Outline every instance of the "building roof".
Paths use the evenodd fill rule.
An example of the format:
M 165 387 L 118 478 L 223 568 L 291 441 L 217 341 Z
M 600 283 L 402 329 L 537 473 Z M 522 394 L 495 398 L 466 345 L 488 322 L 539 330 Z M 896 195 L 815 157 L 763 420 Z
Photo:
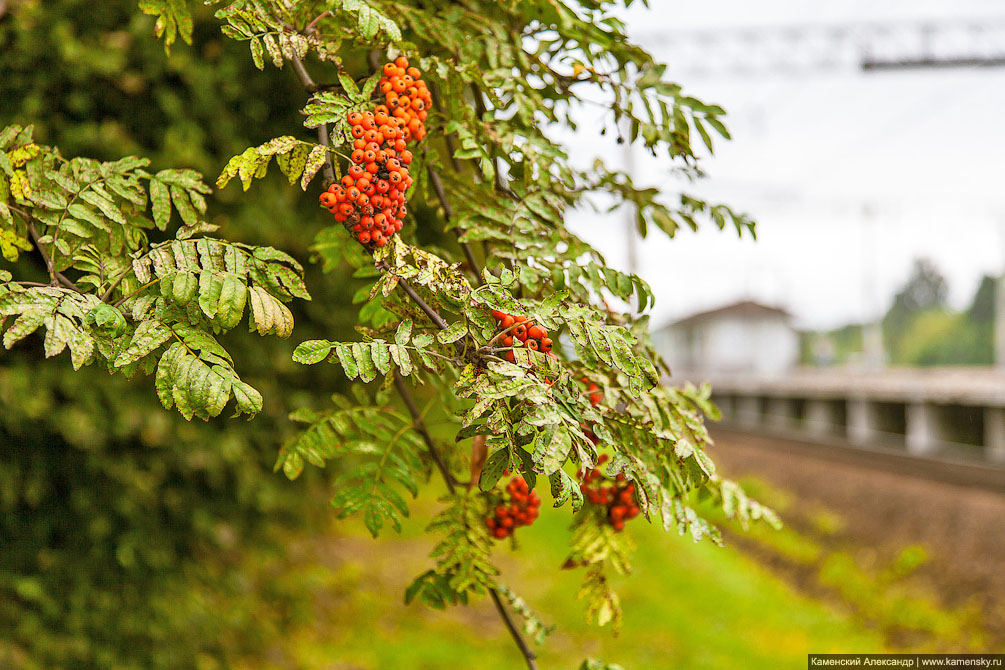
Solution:
M 761 317 L 777 317 L 788 321 L 793 316 L 782 308 L 765 305 L 749 300 L 744 300 L 714 309 L 696 313 L 670 323 L 666 327 L 692 326 L 702 322 L 713 320 L 722 317 L 735 317 L 747 319 Z

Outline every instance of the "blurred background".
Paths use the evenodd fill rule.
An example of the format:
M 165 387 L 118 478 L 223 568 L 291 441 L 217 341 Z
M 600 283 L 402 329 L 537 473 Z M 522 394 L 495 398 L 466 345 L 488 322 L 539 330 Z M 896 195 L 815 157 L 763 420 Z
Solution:
M 1005 261 L 1005 203 L 998 184 L 1005 139 L 998 121 L 1005 97 L 1005 12 L 994 2 L 657 2 L 624 13 L 631 36 L 665 61 L 690 94 L 728 109 L 733 142 L 719 142 L 702 167 L 711 179 L 682 184 L 664 163 L 597 137 L 588 109 L 568 143 L 577 162 L 601 154 L 672 196 L 681 188 L 756 216 L 758 241 L 710 229 L 642 240 L 628 232 L 626 212 L 579 212 L 574 230 L 607 252 L 611 264 L 640 273 L 655 288 L 654 337 L 680 381 L 713 381 L 724 416 L 712 457 L 787 521 L 782 532 L 726 526 L 727 548 L 691 542 L 638 523 L 635 574 L 618 584 L 627 618 L 619 638 L 586 625 L 575 597 L 579 576 L 562 570 L 567 516 L 547 513 L 521 536 L 536 551 L 535 563 L 502 549 L 503 578 L 559 629 L 541 652 L 541 667 L 571 667 L 587 654 L 639 668 L 802 668 L 807 652 L 1002 650 L 1005 646 L 1005 474 L 1005 388 L 1001 276 Z M 373 542 L 359 523 L 332 518 L 324 476 L 313 471 L 293 484 L 271 471 L 278 445 L 291 433 L 286 414 L 343 389 L 341 377 L 291 363 L 294 343 L 233 333 L 226 341 L 246 378 L 264 393 L 266 410 L 252 422 L 191 423 L 161 409 L 151 389 L 91 369 L 72 374 L 66 360 L 43 361 L 41 342 L 31 339 L 0 358 L 0 668 L 309 669 L 513 667 L 516 653 L 489 604 L 439 613 L 401 604 L 402 590 L 428 563 L 424 528 L 437 505 L 419 503 L 403 533 Z M 177 45 L 168 58 L 133 1 L 24 0 L 0 5 L 0 125 L 35 123 L 37 139 L 69 154 L 111 159 L 133 153 L 151 157 L 154 168 L 191 167 L 213 177 L 230 156 L 279 134 L 297 134 L 303 94 L 291 71 L 255 71 L 244 47 L 222 37 L 208 10 L 198 13 L 193 46 Z M 231 238 L 286 248 L 305 261 L 313 235 L 324 223 L 313 201 L 272 174 L 244 197 L 233 187 L 214 196 L 212 213 Z M 308 281 L 315 302 L 298 304 L 296 341 L 314 337 L 351 338 L 357 282 L 310 265 Z M 414 203 L 423 242 L 449 246 L 420 224 L 429 211 Z M 17 273 L 39 273 L 25 257 Z

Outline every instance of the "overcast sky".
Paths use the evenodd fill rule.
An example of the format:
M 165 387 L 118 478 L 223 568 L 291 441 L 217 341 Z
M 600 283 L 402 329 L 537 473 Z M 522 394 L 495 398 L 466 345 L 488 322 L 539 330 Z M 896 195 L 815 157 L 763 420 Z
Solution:
M 639 152 L 635 159 L 636 180 L 662 185 L 670 193 L 681 188 L 752 214 L 758 220 L 758 242 L 710 227 L 696 234 L 683 232 L 674 240 L 653 234 L 642 244 L 639 273 L 653 285 L 658 300 L 652 316 L 658 323 L 746 297 L 788 308 L 802 327 L 827 328 L 881 314 L 907 276 L 914 257 L 930 257 L 949 279 L 953 306 L 965 307 L 983 273 L 999 273 L 1005 262 L 1005 191 L 1002 187 L 1004 145 L 1005 67 L 863 73 L 851 66 L 789 74 L 767 71 L 755 74 L 693 72 L 678 58 L 666 75 L 678 79 L 692 96 L 724 106 L 734 141 L 718 143 L 715 156 L 703 160 L 709 180 L 692 186 L 670 180 L 668 160 L 655 161 Z M 943 24 L 969 19 L 1005 26 L 1005 3 L 975 0 L 894 2 L 884 0 L 829 2 L 709 0 L 699 3 L 653 0 L 649 12 L 637 5 L 627 16 L 630 34 L 663 61 L 676 55 L 665 46 L 671 34 L 696 30 L 810 25 L 907 24 L 934 19 Z M 583 216 L 574 230 L 605 251 L 612 265 L 627 268 L 627 246 L 620 216 Z M 608 138 L 602 143 L 587 115 L 581 139 L 572 150 L 577 161 L 599 154 L 616 164 L 624 152 Z

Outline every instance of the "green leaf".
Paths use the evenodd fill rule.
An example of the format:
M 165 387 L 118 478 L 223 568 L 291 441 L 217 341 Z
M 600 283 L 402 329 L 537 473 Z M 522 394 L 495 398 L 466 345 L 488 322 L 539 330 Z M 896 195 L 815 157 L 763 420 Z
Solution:
M 293 354 L 293 360 L 298 363 L 306 365 L 312 365 L 320 362 L 326 358 L 335 346 L 335 344 L 327 340 L 310 340 L 304 342 L 297 346 Z
M 487 459 L 482 469 L 479 480 L 479 486 L 481 490 L 486 491 L 492 490 L 503 475 L 504 471 L 509 467 L 510 461 L 510 457 L 509 450 L 504 447 L 493 452 Z
M 344 72 L 339 72 L 337 75 L 340 83 L 345 91 L 352 100 L 360 97 L 360 91 L 353 79 Z
M 441 330 L 436 333 L 436 339 L 443 344 L 449 344 L 459 340 L 467 334 L 467 324 L 463 321 L 459 321 L 453 323 L 445 329 Z
M 414 368 L 408 351 L 405 347 L 397 345 L 389 345 L 389 352 L 394 363 L 399 367 L 400 373 L 404 376 L 409 376 Z
M 363 344 L 357 342 L 350 345 L 353 357 L 358 367 L 360 380 L 367 383 L 374 380 L 378 374 L 371 355 L 371 350 L 369 346 L 363 346 Z
M 413 323 L 410 318 L 406 318 L 400 323 L 395 335 L 395 343 L 400 347 L 404 347 L 410 342 Z
M 160 322 L 154 320 L 142 321 L 135 331 L 128 346 L 115 359 L 114 363 L 115 367 L 121 367 L 140 359 L 152 352 L 169 339 L 172 335 L 171 331 Z
M 248 295 L 252 308 L 252 317 L 250 325 L 252 330 L 256 330 L 261 335 L 273 332 L 279 337 L 284 338 L 292 334 L 294 324 L 292 314 L 287 307 L 269 293 L 260 287 L 248 287 Z
M 191 203 L 186 191 L 178 186 L 170 186 L 170 192 L 173 203 L 179 214 L 187 226 L 195 226 L 198 222 L 198 215 Z
M 199 280 L 199 296 L 198 303 L 200 308 L 205 315 L 211 319 L 216 317 L 219 307 L 219 302 L 223 286 L 223 281 L 220 274 L 212 271 L 204 269 L 200 275 Z
M 232 383 L 232 392 L 236 401 L 238 413 L 253 416 L 261 411 L 263 407 L 263 399 L 260 393 L 255 389 L 249 385 L 239 380 L 235 379 Z
M 310 151 L 303 168 L 303 175 L 300 183 L 302 190 L 306 191 L 308 185 L 324 163 L 326 158 L 327 150 L 323 145 L 317 145 Z
M 252 37 L 250 40 L 250 47 L 254 64 L 258 70 L 264 70 L 264 51 L 263 46 L 257 37 Z
M 165 230 L 169 222 L 171 213 L 171 202 L 169 189 L 167 185 L 155 178 L 150 180 L 149 189 L 154 220 L 158 229 Z
M 92 189 L 83 191 L 79 195 L 83 200 L 95 206 L 109 219 L 121 225 L 125 225 L 126 222 L 124 217 L 113 201 L 95 191 L 92 186 Z
M 219 325 L 226 330 L 233 328 L 240 322 L 243 317 L 248 295 L 247 286 L 241 278 L 232 274 L 227 274 L 222 282 L 219 295 L 216 320 Z
M 390 371 L 390 356 L 387 343 L 383 341 L 375 341 L 370 343 L 370 357 L 377 371 L 384 375 Z
M 355 379 L 359 374 L 359 368 L 356 363 L 352 349 L 350 345 L 338 343 L 335 347 L 339 361 L 348 378 Z

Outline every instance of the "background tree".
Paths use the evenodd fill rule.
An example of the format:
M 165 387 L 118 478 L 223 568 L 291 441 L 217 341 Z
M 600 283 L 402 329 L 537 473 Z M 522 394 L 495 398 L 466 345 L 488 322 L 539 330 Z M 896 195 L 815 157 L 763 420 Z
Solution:
M 347 389 L 337 376 L 318 376 L 290 361 L 291 343 L 236 331 L 228 335 L 227 348 L 242 361 L 242 375 L 267 398 L 255 421 L 186 422 L 179 414 L 164 411 L 154 393 L 92 365 L 75 372 L 66 356 L 44 360 L 43 339 L 29 337 L 0 358 L 0 667 L 130 667 L 165 668 L 194 667 L 197 658 L 256 653 L 282 627 L 282 617 L 266 622 L 238 608 L 244 587 L 233 561 L 236 546 L 280 550 L 266 530 L 268 520 L 293 529 L 313 525 L 303 486 L 290 487 L 272 473 L 277 443 L 294 431 L 286 414 L 305 403 L 305 395 Z M 192 49 L 175 49 L 168 58 L 153 33 L 154 18 L 141 15 L 134 0 L 109 0 L 98 7 L 78 0 L 11 3 L 0 24 L 0 124 L 33 122 L 37 140 L 74 154 L 110 160 L 132 153 L 149 156 L 157 169 L 175 164 L 215 174 L 228 158 L 264 134 L 280 135 L 300 120 L 281 95 L 300 96 L 302 88 L 287 70 L 257 71 L 243 46 L 223 37 L 210 8 L 195 6 Z M 309 256 L 303 222 L 314 219 L 317 206 L 281 178 L 262 181 L 256 198 L 240 198 L 239 191 L 215 193 L 207 216 L 244 241 L 285 248 L 301 259 Z M 351 335 L 355 313 L 351 298 L 361 281 L 329 281 L 317 265 L 306 266 L 306 278 L 323 309 L 311 303 L 291 304 L 299 333 Z M 29 279 L 48 280 L 39 253 L 21 253 L 17 261 L 0 260 L 0 268 Z M 293 605 L 292 595 L 272 590 L 277 613 Z M 220 598 L 227 603 L 228 617 L 219 617 Z
M 910 326 L 913 319 L 923 311 L 945 308 L 948 294 L 948 286 L 945 278 L 929 259 L 916 259 L 912 267 L 911 274 L 901 290 L 894 297 L 893 302 L 883 319 L 883 325 L 886 336 L 890 342 L 897 343 Z
M 678 162 L 683 175 L 699 177 L 692 135 L 712 150 L 712 134 L 726 135 L 721 109 L 687 96 L 644 51 L 628 42 L 609 2 L 464 2 L 445 7 L 401 2 L 233 2 L 214 13 L 223 41 L 180 0 L 149 0 L 140 4 L 174 55 L 158 64 L 138 30 L 149 25 L 82 4 L 19 3 L 0 33 L 12 76 L 0 83 L 12 122 L 0 136 L 0 236 L 11 271 L 0 271 L 4 345 L 30 358 L 69 352 L 71 366 L 152 378 L 160 402 L 186 417 L 212 419 L 229 405 L 238 413 L 265 416 L 278 427 L 208 424 L 235 443 L 201 430 L 186 433 L 219 462 L 190 480 L 191 454 L 173 446 L 170 429 L 152 442 L 168 447 L 153 457 L 140 449 L 158 415 L 115 401 L 73 405 L 72 420 L 52 418 L 58 399 L 24 414 L 10 459 L 9 532 L 15 567 L 3 584 L 14 596 L 18 644 L 53 660 L 101 666 L 116 657 L 175 665 L 197 649 L 163 648 L 178 622 L 159 629 L 125 623 L 108 631 L 105 646 L 78 643 L 98 636 L 116 601 L 143 612 L 144 593 L 135 582 L 72 598 L 46 566 L 79 575 L 68 536 L 90 551 L 110 551 L 129 580 L 152 579 L 179 564 L 199 537 L 210 537 L 228 479 L 244 469 L 250 498 L 271 490 L 246 458 L 249 441 L 261 446 L 290 430 L 280 417 L 287 412 L 306 427 L 284 441 L 277 466 L 295 478 L 307 463 L 335 462 L 335 506 L 342 515 L 361 513 L 374 535 L 408 513 L 407 494 L 418 495 L 435 473 L 449 492 L 443 512 L 429 528 L 442 538 L 428 570 L 406 594 L 438 607 L 487 594 L 503 616 L 530 667 L 534 656 L 511 621 L 509 610 L 523 616 L 525 632 L 544 629 L 520 598 L 500 583 L 491 561 L 493 509 L 524 494 L 503 472 L 520 473 L 530 490 L 547 482 L 557 506 L 572 505 L 576 528 L 568 566 L 584 568 L 583 596 L 590 617 L 617 625 L 620 609 L 607 574 L 626 571 L 629 542 L 605 497 L 613 493 L 664 527 L 718 540 L 718 533 L 687 504 L 694 495 L 710 496 L 741 521 L 772 515 L 714 472 L 701 413 L 715 415 L 706 389 L 662 387 L 663 364 L 648 343 L 646 316 L 611 311 L 605 299 L 633 300 L 644 310 L 653 298 L 644 280 L 607 267 L 602 256 L 563 226 L 567 213 L 597 191 L 634 206 L 642 234 L 654 226 L 670 235 L 702 218 L 752 233 L 752 221 L 684 194 L 671 204 L 602 163 L 574 166 L 547 132 L 549 124 L 574 125 L 574 109 L 586 99 L 605 101 L 605 128 Z M 370 254 L 327 216 L 296 214 L 292 188 L 280 195 L 271 162 L 305 191 L 320 171 L 326 187 L 349 163 L 352 114 L 376 107 L 383 61 L 407 53 L 434 94 L 424 141 L 411 143 L 409 214 L 402 234 Z M 293 372 L 273 342 L 230 332 L 247 316 L 250 331 L 281 336 L 317 337 L 298 346 L 293 358 L 304 365 L 329 360 L 358 382 L 325 407 L 318 381 L 342 377 Z M 568 345 L 557 358 L 512 339 L 493 312 L 529 318 Z M 236 188 L 215 196 L 193 167 L 217 172 L 221 149 L 233 154 L 217 184 L 237 178 L 261 206 L 236 209 Z M 138 503 L 180 480 L 183 499 L 208 480 L 213 491 L 179 504 L 154 496 L 149 532 L 137 534 Z M 24 446 L 37 427 L 66 435 L 67 445 L 43 439 L 51 457 L 40 460 Z M 232 517 L 248 523 L 281 505 L 238 497 Z M 352 290 L 359 338 L 351 342 L 337 306 Z M 125 508 L 93 494 L 112 476 L 122 482 Z M 312 255 L 332 278 L 317 278 L 299 262 L 312 236 Z M 76 399 L 92 386 L 59 373 L 49 388 L 77 385 Z M 432 417 L 455 426 L 447 441 L 425 428 Z M 131 410 L 142 417 L 125 427 L 101 419 Z M 71 507 L 38 511 L 40 498 L 69 499 Z M 54 558 L 31 551 L 32 544 L 66 548 Z M 162 526 L 174 531 L 161 544 L 144 542 Z M 247 61 L 234 59 L 234 41 L 247 43 Z M 87 600 L 111 593 L 106 608 L 89 608 Z M 300 107 L 313 134 L 295 132 Z M 4 363 L 36 375 L 37 361 Z M 149 150 L 155 161 L 117 156 Z M 83 474 L 64 453 L 89 462 Z M 308 308 L 309 289 L 326 304 Z M 84 623 L 66 610 L 95 614 Z M 65 496 L 65 480 L 84 494 Z M 152 518 L 173 506 L 174 517 Z M 49 645 L 36 636 L 48 626 Z

